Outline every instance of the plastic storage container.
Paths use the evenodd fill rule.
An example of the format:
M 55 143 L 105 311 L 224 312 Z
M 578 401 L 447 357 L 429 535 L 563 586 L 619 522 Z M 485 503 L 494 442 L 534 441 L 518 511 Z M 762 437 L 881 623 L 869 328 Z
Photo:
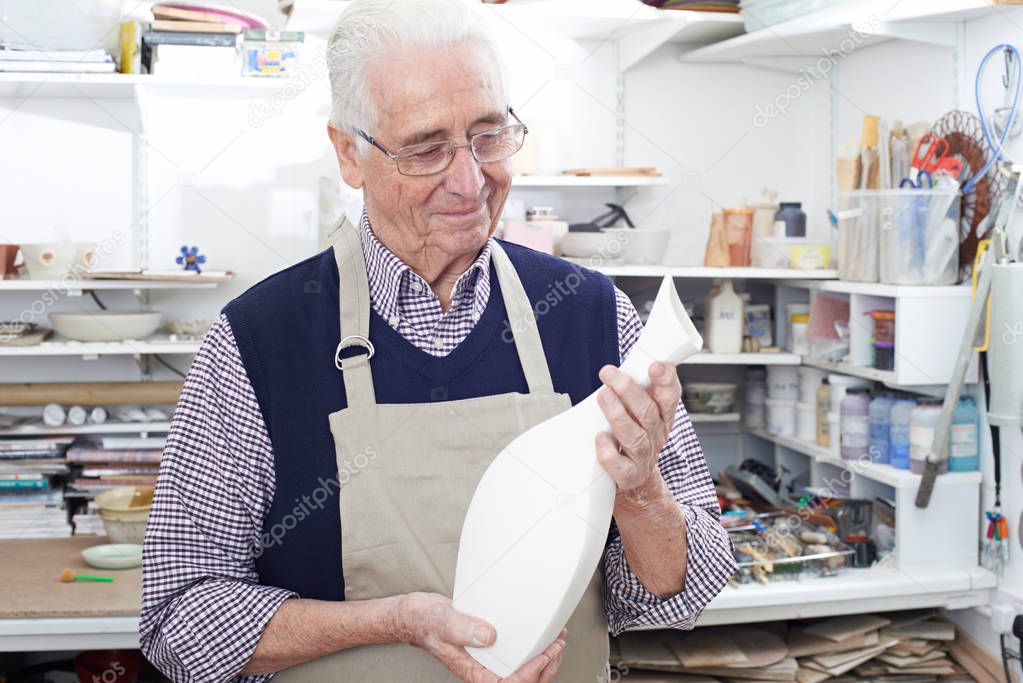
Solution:
M 950 438 L 948 465 L 949 471 L 976 471 L 979 466 L 979 434 L 978 411 L 973 399 L 966 397 L 959 401 L 954 414 Z
M 766 424 L 765 402 L 767 391 L 766 381 L 762 378 L 758 379 L 747 379 L 744 400 L 744 418 L 746 426 L 752 428 L 763 428 Z
M 807 331 L 809 320 L 809 314 L 803 313 L 791 314 L 790 320 L 789 343 L 789 349 L 793 354 L 802 355 L 809 355 L 809 343 L 807 337 Z
M 958 282 L 959 234 L 959 194 L 956 188 L 936 188 L 934 189 L 877 191 L 880 229 L 879 280 L 883 283 L 903 285 L 950 285 Z
M 849 281 L 876 282 L 878 278 L 878 245 L 877 197 L 856 191 L 842 194 L 839 199 L 841 208 L 838 214 L 837 264 L 839 279 Z
M 799 439 L 808 443 L 812 443 L 816 440 L 817 424 L 817 419 L 816 404 L 813 402 L 807 403 L 801 402 L 797 402 L 796 407 L 796 437 Z
M 936 427 L 941 411 L 941 399 L 922 399 L 913 411 L 911 415 L 909 439 L 910 443 L 910 470 L 920 475 L 925 470 L 928 454 L 932 446 Z M 948 461 L 944 460 L 939 468 L 939 472 L 946 472 L 948 468 Z
M 775 216 L 775 236 L 798 237 L 805 237 L 806 233 L 806 213 L 802 210 L 800 202 L 780 202 L 780 209 Z
M 818 391 L 827 374 L 825 371 L 816 368 L 805 366 L 799 366 L 797 369 L 799 380 L 799 401 L 805 403 L 816 403 Z
M 708 349 L 714 353 L 731 354 L 740 353 L 742 346 L 743 322 L 743 301 L 734 291 L 731 280 L 724 279 L 719 287 L 708 295 L 705 306 L 705 339 Z
M 895 346 L 894 342 L 876 341 L 873 344 L 873 367 L 877 369 L 889 371 L 894 370 L 895 362 Z
M 767 428 L 769 432 L 782 436 L 794 436 L 796 431 L 796 401 L 792 399 L 767 398 L 765 401 L 767 417 Z
M 795 401 L 799 398 L 799 376 L 797 368 L 793 366 L 769 366 L 767 372 L 768 397 L 774 399 L 783 399 Z
M 860 460 L 868 455 L 869 443 L 869 398 L 865 389 L 859 388 L 854 388 L 848 390 L 840 405 L 840 433 L 841 443 L 840 452 L 843 459 L 850 460 Z
M 893 404 L 890 416 L 889 444 L 890 464 L 895 468 L 910 470 L 910 425 L 912 414 L 916 407 L 915 401 L 908 399 L 899 399 Z
M 891 409 L 895 402 L 894 398 L 884 393 L 873 398 L 870 402 L 868 410 L 869 424 L 869 451 L 873 462 L 884 464 L 890 463 L 890 427 Z
M 687 382 L 684 388 L 683 402 L 688 412 L 693 413 L 700 413 L 721 414 L 733 411 L 737 385 L 733 382 Z

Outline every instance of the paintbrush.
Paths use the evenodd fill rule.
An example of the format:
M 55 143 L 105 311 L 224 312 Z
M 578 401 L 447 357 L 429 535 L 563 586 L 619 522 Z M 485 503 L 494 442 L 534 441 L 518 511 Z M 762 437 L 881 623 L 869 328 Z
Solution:
M 68 583 L 78 581 L 109 582 L 113 582 L 113 577 L 94 576 L 90 575 L 76 574 L 71 568 L 64 568 L 61 573 L 59 579 L 61 582 Z

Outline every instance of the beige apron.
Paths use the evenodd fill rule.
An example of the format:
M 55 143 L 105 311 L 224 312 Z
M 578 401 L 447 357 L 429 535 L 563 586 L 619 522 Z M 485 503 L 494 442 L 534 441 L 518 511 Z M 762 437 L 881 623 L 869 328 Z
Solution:
M 568 395 L 555 393 L 530 304 L 511 262 L 498 244 L 493 245 L 493 260 L 509 319 L 531 321 L 532 325 L 512 325 L 514 340 L 530 393 L 510 393 L 455 401 L 418 404 L 377 404 L 369 362 L 373 345 L 368 342 L 370 299 L 359 230 L 345 219 L 332 241 L 340 277 L 341 347 L 354 345 L 367 347 L 368 352 L 340 361 L 349 407 L 329 415 L 339 468 L 342 563 L 347 600 L 362 600 L 420 591 L 452 596 L 459 537 L 465 512 L 483 472 L 504 446 L 526 429 L 571 407 Z M 458 679 L 426 651 L 406 644 L 387 644 L 353 648 L 282 671 L 274 681 L 322 681 L 451 683 Z M 568 625 L 567 646 L 556 681 L 567 683 L 596 683 L 607 680 L 608 634 L 604 610 L 602 573 L 599 567 Z

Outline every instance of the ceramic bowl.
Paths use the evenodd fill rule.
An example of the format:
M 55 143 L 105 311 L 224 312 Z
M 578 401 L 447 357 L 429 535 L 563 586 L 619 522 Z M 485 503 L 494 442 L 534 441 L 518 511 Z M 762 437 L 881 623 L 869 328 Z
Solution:
M 162 321 L 162 314 L 158 312 L 126 312 L 99 311 L 92 313 L 49 313 L 49 319 L 56 332 L 68 339 L 85 342 L 105 342 L 143 339 L 154 333 L 159 327 Z
M 57 243 L 21 244 L 21 250 L 30 280 L 54 280 L 66 277 L 77 278 L 93 269 L 95 261 L 91 243 L 81 242 L 60 242 Z
M 662 264 L 671 234 L 669 230 L 657 230 L 622 228 L 605 228 L 604 232 L 614 235 L 623 245 L 622 258 L 624 262 L 632 264 Z
M 620 260 L 623 253 L 624 246 L 620 237 L 605 231 L 599 232 L 568 232 L 561 239 L 561 251 L 563 256 L 582 259 L 599 259 L 603 261 Z
M 129 569 L 141 566 L 142 560 L 142 545 L 130 543 L 113 543 L 93 546 L 82 551 L 82 557 L 88 565 L 95 568 L 112 570 Z

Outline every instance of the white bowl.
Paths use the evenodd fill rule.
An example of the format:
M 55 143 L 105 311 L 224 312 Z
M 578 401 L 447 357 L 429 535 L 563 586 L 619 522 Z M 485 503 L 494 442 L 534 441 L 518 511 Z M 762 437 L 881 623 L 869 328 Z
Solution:
M 142 545 L 133 543 L 114 543 L 94 546 L 84 549 L 81 553 L 83 558 L 88 565 L 95 568 L 112 570 L 129 569 L 141 566 L 142 560 Z
M 561 254 L 567 257 L 583 259 L 599 259 L 604 261 L 621 259 L 625 246 L 620 236 L 604 231 L 599 232 L 568 232 L 561 239 Z
M 37 280 L 55 280 L 66 277 L 79 278 L 90 271 L 95 264 L 91 243 L 81 242 L 61 242 L 57 243 L 20 244 L 30 279 Z
M 622 228 L 605 228 L 603 232 L 615 235 L 624 246 L 622 257 L 626 263 L 635 264 L 662 264 L 671 234 L 669 230 L 657 230 Z
M 140 340 L 154 333 L 161 326 L 162 314 L 158 312 L 124 312 L 98 311 L 94 313 L 49 313 L 49 319 L 57 333 L 72 340 L 87 342 L 94 342 Z

